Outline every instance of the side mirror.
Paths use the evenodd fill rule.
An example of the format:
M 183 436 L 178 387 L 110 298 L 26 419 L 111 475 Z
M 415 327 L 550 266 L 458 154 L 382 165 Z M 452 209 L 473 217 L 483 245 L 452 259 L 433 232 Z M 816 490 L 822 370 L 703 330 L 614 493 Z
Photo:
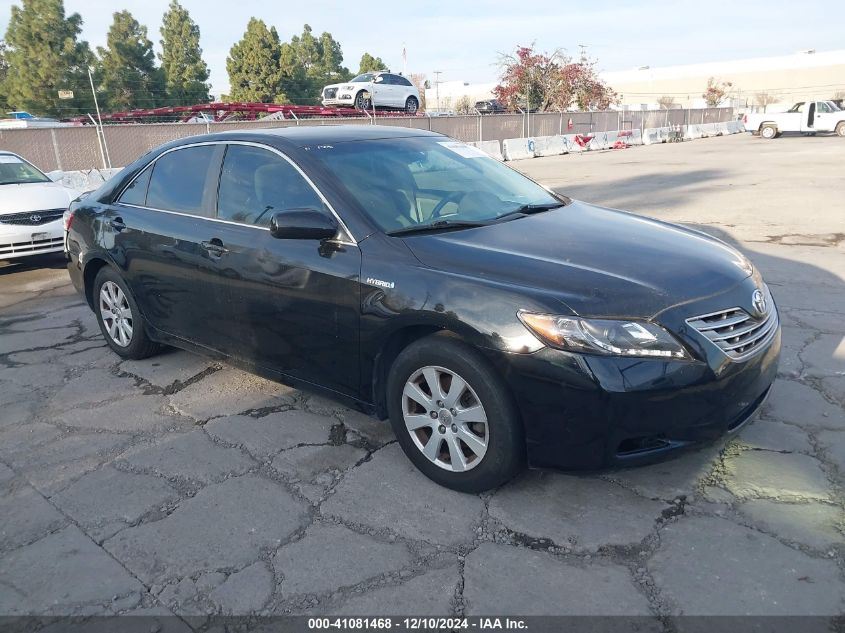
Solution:
M 303 208 L 275 212 L 272 216 L 270 222 L 270 232 L 273 237 L 279 239 L 303 239 L 320 240 L 332 238 L 337 234 L 338 226 L 334 218 L 323 212 L 307 208 Z

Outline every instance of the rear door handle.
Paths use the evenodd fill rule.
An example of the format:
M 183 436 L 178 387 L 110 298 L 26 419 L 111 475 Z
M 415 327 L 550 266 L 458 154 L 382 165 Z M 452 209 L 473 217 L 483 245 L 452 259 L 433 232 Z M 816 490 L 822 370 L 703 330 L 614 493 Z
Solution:
M 115 231 L 119 232 L 127 228 L 121 217 L 117 217 L 110 220 L 109 224 Z
M 221 256 L 229 252 L 228 248 L 225 248 L 221 240 L 214 238 L 209 241 L 205 241 L 201 242 L 202 247 L 212 255 Z

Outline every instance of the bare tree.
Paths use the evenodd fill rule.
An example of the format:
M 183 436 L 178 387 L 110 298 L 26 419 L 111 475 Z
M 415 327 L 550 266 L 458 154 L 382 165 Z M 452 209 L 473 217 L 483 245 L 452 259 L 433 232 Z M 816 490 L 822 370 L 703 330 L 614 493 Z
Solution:
M 839 101 L 845 101 L 845 90 L 837 90 L 833 95 L 832 100 Z
M 661 109 L 672 109 L 675 105 L 675 99 L 671 96 L 665 95 L 658 98 L 657 102 Z
M 456 101 L 455 106 L 455 110 L 457 114 L 469 114 L 473 113 L 474 105 L 471 99 L 468 95 L 463 95 Z
M 710 77 L 708 80 L 706 89 L 702 96 L 709 107 L 718 107 L 733 84 L 730 82 L 718 80 L 714 77 Z
M 430 83 L 427 79 L 425 74 L 421 73 L 413 73 L 408 75 L 408 79 L 413 83 L 418 90 L 420 98 L 419 109 L 421 111 L 426 111 L 426 89 L 430 87 Z
M 776 95 L 769 93 L 765 91 L 762 91 L 755 94 L 754 99 L 754 104 L 758 107 L 763 109 L 761 110 L 765 113 L 768 106 L 774 103 L 777 103 L 779 99 Z

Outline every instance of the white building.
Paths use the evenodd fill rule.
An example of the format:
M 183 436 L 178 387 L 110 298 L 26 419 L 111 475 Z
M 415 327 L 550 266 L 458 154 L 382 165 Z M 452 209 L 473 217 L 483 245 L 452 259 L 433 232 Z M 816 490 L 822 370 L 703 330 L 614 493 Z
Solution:
M 845 50 L 818 52 L 813 50 L 783 56 L 654 68 L 644 67 L 627 71 L 602 73 L 603 80 L 620 95 L 622 104 L 634 108 L 653 108 L 662 97 L 671 97 L 678 107 L 705 107 L 703 96 L 708 80 L 711 76 L 718 81 L 731 83 L 724 105 L 755 107 L 763 92 L 776 102 L 769 106 L 770 110 L 784 109 L 796 101 L 807 99 L 831 99 L 845 93 Z

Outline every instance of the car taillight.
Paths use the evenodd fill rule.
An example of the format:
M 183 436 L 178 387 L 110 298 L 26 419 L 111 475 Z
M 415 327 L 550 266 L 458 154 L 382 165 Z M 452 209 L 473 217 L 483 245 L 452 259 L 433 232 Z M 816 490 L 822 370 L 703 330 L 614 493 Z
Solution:
M 74 211 L 69 209 L 63 212 L 63 217 L 64 231 L 68 231 L 71 227 L 74 215 Z
M 747 118 L 747 114 L 744 114 L 742 120 L 743 124 L 747 124 L 748 119 Z

